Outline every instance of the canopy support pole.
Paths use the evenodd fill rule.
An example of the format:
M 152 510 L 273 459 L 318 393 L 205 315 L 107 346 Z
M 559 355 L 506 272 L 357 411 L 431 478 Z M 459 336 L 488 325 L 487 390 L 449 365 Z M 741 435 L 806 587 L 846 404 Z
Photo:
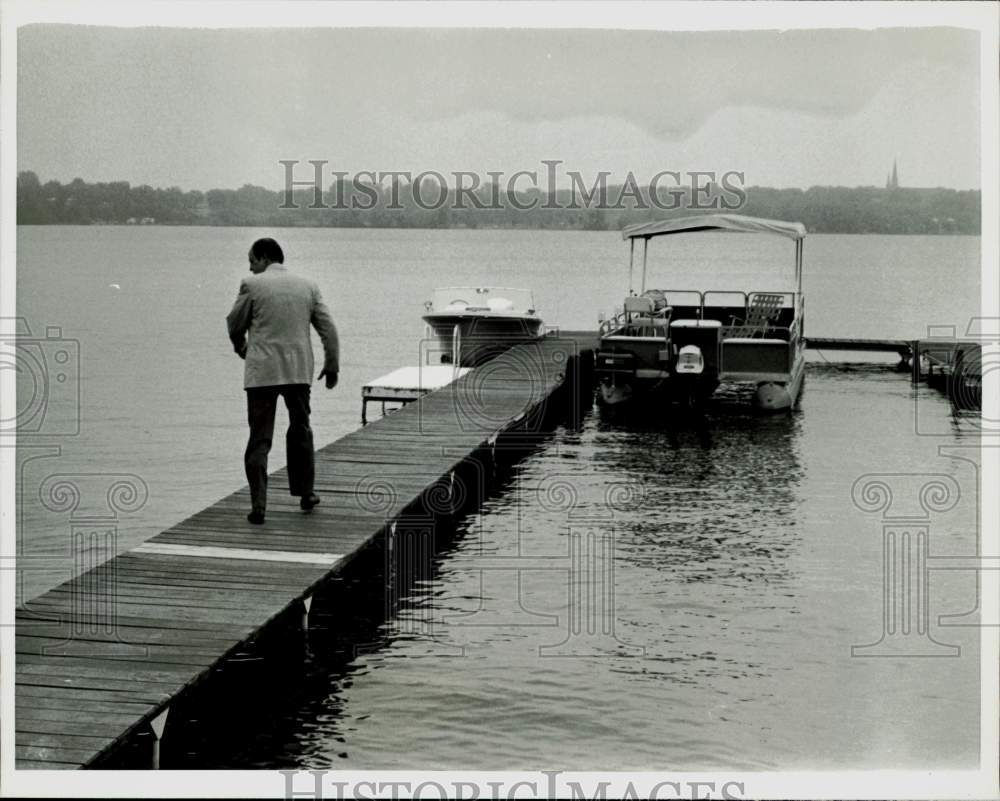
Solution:
M 646 274 L 648 247 L 649 236 L 643 239 L 644 244 L 643 249 L 642 280 L 641 287 L 641 292 L 645 292 Z
M 629 279 L 629 294 L 631 297 L 633 290 L 633 274 L 634 252 L 634 247 L 635 239 L 630 237 L 630 239 Z

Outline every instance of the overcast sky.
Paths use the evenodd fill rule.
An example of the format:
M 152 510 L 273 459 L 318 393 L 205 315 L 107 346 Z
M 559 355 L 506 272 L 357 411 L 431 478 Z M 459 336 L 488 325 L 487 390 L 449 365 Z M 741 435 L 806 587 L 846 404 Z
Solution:
M 660 170 L 743 170 L 746 184 L 784 187 L 881 185 L 897 157 L 901 185 L 980 188 L 978 33 L 949 28 L 679 33 L 557 30 L 355 29 L 213 30 L 32 25 L 18 31 L 18 170 L 33 169 L 42 180 L 121 180 L 187 189 L 232 188 L 251 183 L 279 189 L 284 177 L 278 159 L 328 159 L 330 170 L 506 171 L 539 169 L 541 159 L 558 159 L 587 176 L 605 169 L 621 180 L 630 169 L 642 183 Z

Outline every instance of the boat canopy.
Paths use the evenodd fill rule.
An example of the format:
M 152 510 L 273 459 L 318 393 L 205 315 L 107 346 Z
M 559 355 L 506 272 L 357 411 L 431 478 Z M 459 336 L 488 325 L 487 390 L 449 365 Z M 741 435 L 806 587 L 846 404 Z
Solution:
M 701 231 L 717 230 L 748 233 L 766 233 L 783 236 L 798 241 L 802 240 L 806 235 L 806 229 L 802 223 L 773 220 L 733 214 L 711 214 L 685 217 L 626 226 L 622 232 L 623 239 L 648 238 L 662 235 Z

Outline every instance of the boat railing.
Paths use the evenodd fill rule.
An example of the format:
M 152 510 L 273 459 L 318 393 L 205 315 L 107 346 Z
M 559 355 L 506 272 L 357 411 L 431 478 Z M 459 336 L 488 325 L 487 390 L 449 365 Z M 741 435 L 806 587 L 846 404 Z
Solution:
M 739 327 L 740 323 L 748 319 L 755 300 L 764 296 L 778 296 L 782 299 L 777 307 L 778 312 L 792 309 L 792 315 L 788 325 L 768 324 L 767 329 L 769 336 L 792 341 L 800 336 L 800 323 L 805 298 L 791 291 L 782 290 L 772 291 L 756 290 L 748 292 L 736 290 L 713 290 L 703 291 L 684 289 L 651 289 L 639 296 L 631 295 L 626 299 L 624 308 L 599 323 L 599 335 L 604 336 L 629 325 L 635 315 L 641 300 L 652 301 L 655 311 L 644 313 L 658 317 L 667 309 L 671 310 L 673 318 L 691 316 L 700 319 L 717 319 L 727 328 Z
M 599 337 L 605 336 L 613 331 L 623 327 L 626 323 L 626 316 L 624 312 L 619 312 L 601 321 L 599 325 L 598 333 Z
M 778 295 L 782 297 L 782 308 L 796 308 L 796 292 L 784 290 L 756 290 L 748 292 L 736 290 L 711 290 L 703 291 L 684 289 L 654 289 L 645 291 L 644 296 L 655 296 L 663 298 L 664 303 L 675 308 L 693 309 L 699 319 L 705 318 L 706 309 L 741 309 L 744 319 L 748 314 L 754 298 L 761 295 Z

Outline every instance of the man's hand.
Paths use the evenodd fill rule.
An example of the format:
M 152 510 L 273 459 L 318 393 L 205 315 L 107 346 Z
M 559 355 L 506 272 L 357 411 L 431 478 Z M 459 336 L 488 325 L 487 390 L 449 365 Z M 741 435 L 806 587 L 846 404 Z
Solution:
M 240 358 L 245 360 L 247 351 L 247 344 L 245 341 L 235 348 L 235 352 Z
M 339 376 L 338 371 L 325 368 L 320 372 L 317 380 L 322 379 L 325 375 L 326 381 L 326 389 L 332 389 L 337 385 Z

